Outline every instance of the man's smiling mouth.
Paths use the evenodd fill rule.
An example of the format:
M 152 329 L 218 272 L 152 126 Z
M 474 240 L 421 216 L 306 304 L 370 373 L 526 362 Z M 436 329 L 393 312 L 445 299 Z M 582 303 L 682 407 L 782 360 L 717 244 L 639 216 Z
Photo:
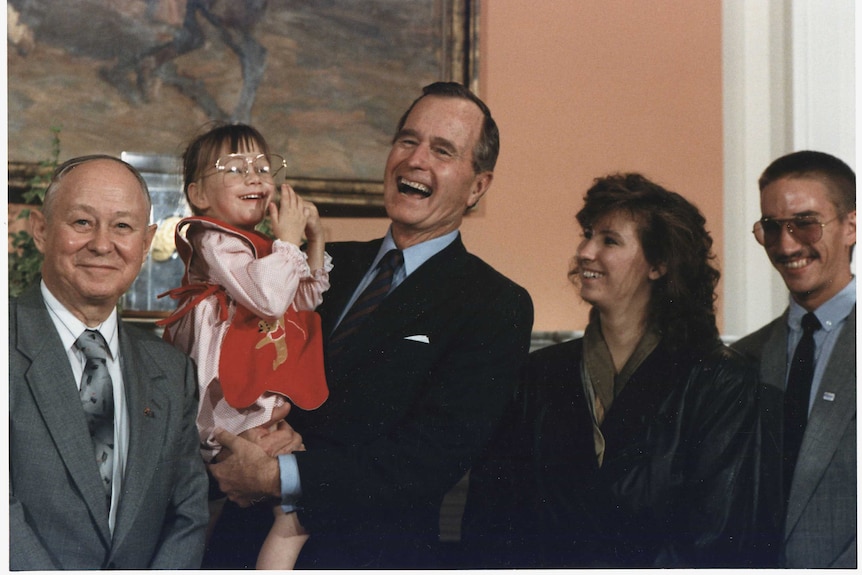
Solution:
M 399 177 L 397 185 L 399 192 L 406 195 L 416 195 L 425 198 L 431 197 L 432 192 L 431 188 L 418 182 L 407 180 Z

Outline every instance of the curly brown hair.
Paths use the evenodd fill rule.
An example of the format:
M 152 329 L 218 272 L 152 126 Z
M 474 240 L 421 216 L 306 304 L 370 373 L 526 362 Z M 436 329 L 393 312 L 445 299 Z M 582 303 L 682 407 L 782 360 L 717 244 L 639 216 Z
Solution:
M 647 318 L 648 322 L 659 330 L 666 345 L 672 349 L 709 346 L 718 336 L 715 313 L 716 287 L 721 273 L 710 263 L 716 258 L 711 251 L 713 241 L 705 226 L 706 220 L 697 208 L 679 194 L 668 190 L 637 173 L 622 173 L 595 179 L 585 198 L 585 204 L 575 217 L 585 230 L 606 215 L 621 212 L 630 216 L 637 223 L 639 239 L 646 259 L 651 266 L 666 268 L 666 273 L 653 283 Z M 579 272 L 576 259 L 568 276 L 577 285 Z

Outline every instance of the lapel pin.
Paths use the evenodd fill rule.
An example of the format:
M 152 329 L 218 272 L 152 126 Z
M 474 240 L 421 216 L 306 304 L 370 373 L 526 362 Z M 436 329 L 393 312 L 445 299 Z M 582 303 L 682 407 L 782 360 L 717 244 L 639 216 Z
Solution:
M 835 394 L 831 392 L 824 392 L 822 396 L 823 400 L 832 402 L 835 398 Z
M 154 414 L 152 410 L 148 407 L 147 406 L 144 410 L 144 415 L 147 417 L 154 418 Z

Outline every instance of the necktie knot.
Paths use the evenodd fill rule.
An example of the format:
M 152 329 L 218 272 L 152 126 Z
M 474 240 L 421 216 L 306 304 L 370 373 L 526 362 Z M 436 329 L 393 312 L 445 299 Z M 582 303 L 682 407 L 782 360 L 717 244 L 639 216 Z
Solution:
M 807 335 L 812 334 L 822 327 L 820 322 L 816 316 L 813 312 L 809 312 L 802 317 L 801 323 L 803 331 L 803 334 Z
M 385 253 L 377 265 L 376 275 L 360 295 L 332 334 L 329 344 L 329 357 L 334 357 L 340 353 L 350 335 L 356 332 L 365 320 L 378 306 L 386 297 L 391 289 L 394 273 L 403 263 L 403 254 L 400 250 L 392 249 Z
M 76 347 L 83 352 L 87 359 L 107 359 L 107 343 L 101 333 L 96 330 L 86 329 L 79 337 L 76 341 Z
M 391 271 L 393 272 L 399 268 L 403 263 L 404 259 L 403 254 L 400 250 L 393 249 L 385 253 L 378 265 L 379 271 Z

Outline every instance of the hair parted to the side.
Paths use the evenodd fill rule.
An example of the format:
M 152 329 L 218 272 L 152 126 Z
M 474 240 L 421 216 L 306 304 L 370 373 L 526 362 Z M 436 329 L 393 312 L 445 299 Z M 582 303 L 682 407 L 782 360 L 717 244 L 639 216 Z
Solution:
M 256 146 L 264 154 L 270 154 L 269 147 L 263 135 L 256 129 L 249 125 L 238 123 L 211 123 L 204 127 L 205 131 L 193 139 L 188 145 L 182 155 L 183 167 L 183 190 L 190 208 L 195 215 L 200 215 L 190 199 L 188 193 L 189 185 L 202 177 L 208 168 L 215 168 L 215 164 L 224 148 L 229 153 L 238 153 Z
M 403 128 L 410 113 L 419 101 L 428 96 L 434 96 L 465 99 L 471 101 L 481 110 L 484 119 L 481 132 L 477 143 L 473 151 L 473 167 L 474 173 L 493 172 L 499 153 L 500 146 L 499 131 L 488 107 L 483 101 L 464 85 L 454 82 L 435 82 L 424 87 L 422 94 L 414 100 L 400 119 L 395 132 L 396 136 Z
M 652 266 L 664 266 L 666 274 L 654 281 L 646 320 L 659 330 L 665 343 L 670 349 L 699 348 L 712 344 L 718 336 L 715 312 L 716 288 L 721 273 L 711 264 L 715 257 L 711 251 L 713 241 L 705 226 L 706 220 L 697 208 L 680 195 L 668 190 L 637 173 L 624 173 L 597 178 L 585 195 L 585 204 L 576 217 L 582 227 L 587 228 L 606 215 L 617 213 L 629 215 L 636 223 L 639 237 L 646 260 Z M 578 284 L 577 259 L 568 274 L 572 282 Z
M 41 210 L 46 219 L 50 219 L 53 205 L 56 196 L 56 192 L 66 175 L 81 165 L 95 161 L 110 161 L 118 163 L 127 169 L 137 180 L 140 185 L 141 190 L 145 198 L 148 214 L 152 206 L 152 202 L 147 183 L 137 169 L 123 160 L 114 156 L 103 154 L 92 154 L 72 158 L 57 166 L 53 172 L 45 193 Z

